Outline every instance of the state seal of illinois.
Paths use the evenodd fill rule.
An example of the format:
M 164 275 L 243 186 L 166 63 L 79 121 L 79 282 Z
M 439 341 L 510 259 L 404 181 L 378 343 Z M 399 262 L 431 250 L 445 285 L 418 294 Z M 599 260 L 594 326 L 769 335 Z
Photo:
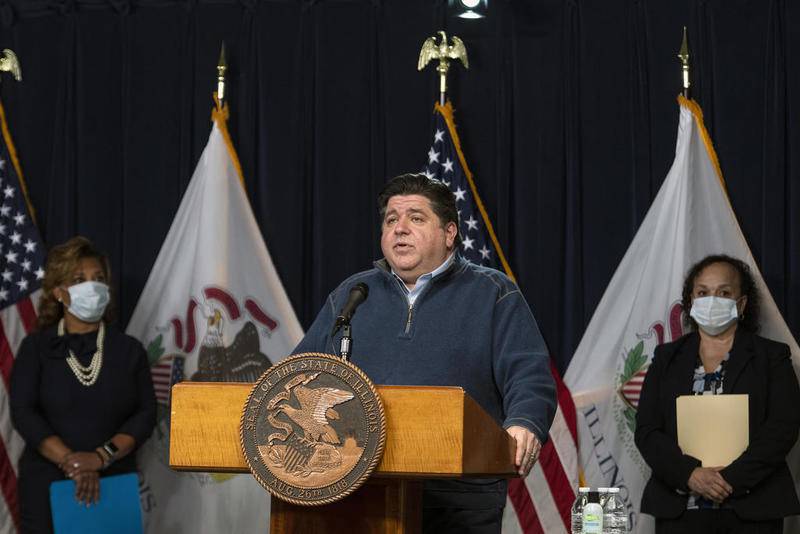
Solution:
M 251 472 L 261 485 L 277 498 L 299 505 L 323 505 L 342 499 L 360 487 L 379 463 L 385 446 L 386 426 L 383 405 L 374 385 L 358 367 L 333 355 L 318 353 L 305 353 L 290 357 L 264 372 L 254 385 L 246 401 L 241 418 L 240 431 L 242 450 Z

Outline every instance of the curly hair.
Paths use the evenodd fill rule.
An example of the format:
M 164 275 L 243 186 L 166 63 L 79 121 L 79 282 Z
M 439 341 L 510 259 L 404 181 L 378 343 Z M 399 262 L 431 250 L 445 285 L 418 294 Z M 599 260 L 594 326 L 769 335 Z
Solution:
M 741 295 L 747 297 L 746 310 L 739 319 L 738 326 L 750 332 L 757 332 L 760 325 L 760 294 L 749 266 L 743 261 L 724 254 L 708 255 L 692 266 L 687 273 L 683 286 L 682 295 L 683 320 L 686 326 L 696 330 L 698 325 L 689 314 L 692 303 L 692 294 L 696 279 L 705 268 L 716 263 L 725 263 L 731 266 L 738 274 L 739 278 Z
M 64 243 L 54 247 L 49 251 L 45 267 L 45 274 L 42 285 L 42 295 L 39 301 L 37 327 L 42 330 L 56 324 L 63 316 L 63 305 L 57 299 L 54 293 L 55 288 L 69 284 L 74 273 L 83 259 L 92 258 L 99 262 L 106 278 L 105 283 L 110 285 L 111 275 L 109 260 L 105 254 L 96 249 L 90 240 L 82 236 L 75 236 Z M 110 304 L 104 315 L 104 321 L 109 322 L 113 315 Z

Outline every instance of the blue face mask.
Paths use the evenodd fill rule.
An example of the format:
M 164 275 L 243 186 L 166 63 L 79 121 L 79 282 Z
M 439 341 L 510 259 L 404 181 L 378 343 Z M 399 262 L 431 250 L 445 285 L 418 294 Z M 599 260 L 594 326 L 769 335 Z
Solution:
M 731 326 L 739 317 L 736 300 L 722 297 L 710 296 L 694 298 L 690 312 L 690 315 L 697 323 L 700 328 L 710 335 L 717 335 L 723 332 Z
M 101 320 L 108 304 L 110 300 L 109 286 L 101 282 L 91 281 L 87 281 L 69 287 L 68 290 L 70 297 L 70 305 L 67 310 L 77 318 L 88 323 L 94 323 Z

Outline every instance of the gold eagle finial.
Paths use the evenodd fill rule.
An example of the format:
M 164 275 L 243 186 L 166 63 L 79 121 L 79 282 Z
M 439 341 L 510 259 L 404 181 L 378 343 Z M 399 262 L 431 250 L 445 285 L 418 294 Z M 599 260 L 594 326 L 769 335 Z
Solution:
M 446 91 L 446 78 L 449 68 L 450 60 L 455 59 L 461 61 L 465 68 L 469 68 L 467 52 L 466 48 L 462 40 L 456 36 L 451 37 L 452 44 L 449 45 L 446 33 L 443 31 L 438 31 L 440 39 L 437 45 L 435 36 L 430 37 L 424 41 L 420 54 L 418 62 L 418 70 L 420 71 L 432 60 L 438 60 L 439 63 L 436 69 L 440 77 L 440 100 L 443 105 Z
M 10 72 L 16 81 L 21 81 L 22 79 L 21 67 L 18 59 L 15 53 L 10 49 L 3 49 L 3 56 L 0 60 L 0 71 Z

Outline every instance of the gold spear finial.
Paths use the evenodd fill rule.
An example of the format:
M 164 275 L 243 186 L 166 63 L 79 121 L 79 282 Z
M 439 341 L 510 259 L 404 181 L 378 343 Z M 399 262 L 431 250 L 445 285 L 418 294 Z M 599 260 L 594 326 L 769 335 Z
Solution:
M 681 47 L 677 57 L 681 60 L 682 68 L 683 95 L 685 98 L 689 98 L 690 81 L 690 68 L 689 57 L 690 57 L 688 44 L 687 31 L 686 25 L 683 28 L 683 35 Z
M 225 45 L 223 40 L 221 47 L 220 55 L 217 66 L 217 97 L 221 108 L 224 104 L 225 96 L 225 73 L 227 69 L 227 65 L 225 55 Z
M 10 49 L 3 49 L 3 56 L 0 60 L 0 71 L 10 72 L 16 81 L 22 81 L 21 66 L 15 53 Z
M 440 37 L 440 41 L 437 45 L 435 36 L 430 37 L 423 43 L 418 62 L 418 70 L 421 71 L 431 60 L 438 59 L 439 63 L 436 70 L 439 74 L 440 80 L 440 103 L 444 106 L 447 86 L 446 80 L 449 67 L 450 59 L 457 59 L 461 61 L 465 68 L 469 68 L 468 63 L 467 50 L 462 40 L 456 36 L 452 36 L 452 45 L 448 45 L 446 33 L 443 31 L 437 31 Z

